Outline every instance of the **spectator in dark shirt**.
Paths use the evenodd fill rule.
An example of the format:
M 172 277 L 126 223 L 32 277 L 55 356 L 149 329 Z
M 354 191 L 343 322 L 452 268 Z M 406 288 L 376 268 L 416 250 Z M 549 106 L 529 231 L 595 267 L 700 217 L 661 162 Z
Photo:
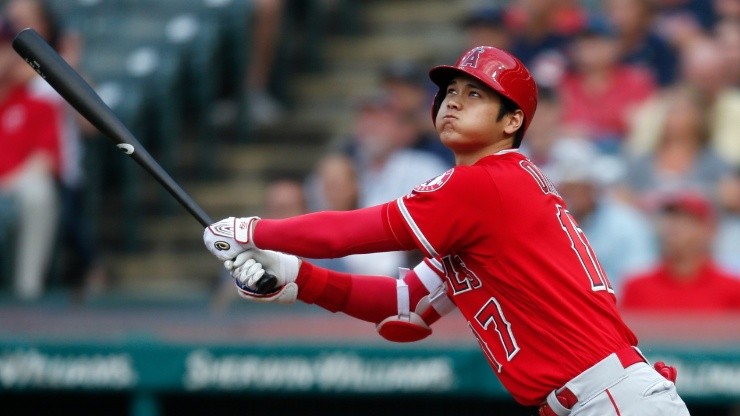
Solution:
M 621 61 L 628 64 L 644 66 L 651 71 L 658 84 L 664 87 L 674 82 L 676 78 L 678 61 L 677 54 L 671 45 L 661 36 L 652 30 L 653 14 L 654 9 L 650 0 L 609 0 L 606 4 L 606 13 L 609 20 L 616 30 L 620 51 Z

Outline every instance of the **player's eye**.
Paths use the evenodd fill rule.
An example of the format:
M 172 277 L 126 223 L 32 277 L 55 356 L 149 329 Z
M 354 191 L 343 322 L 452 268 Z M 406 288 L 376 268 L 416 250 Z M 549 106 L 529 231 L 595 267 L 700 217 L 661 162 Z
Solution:
M 481 95 L 478 91 L 472 90 L 471 90 L 469 94 L 469 96 L 479 98 L 477 97 L 481 97 Z
M 456 94 L 458 92 L 455 89 L 450 87 L 449 89 L 448 87 L 446 94 L 447 92 L 447 96 L 448 95 Z

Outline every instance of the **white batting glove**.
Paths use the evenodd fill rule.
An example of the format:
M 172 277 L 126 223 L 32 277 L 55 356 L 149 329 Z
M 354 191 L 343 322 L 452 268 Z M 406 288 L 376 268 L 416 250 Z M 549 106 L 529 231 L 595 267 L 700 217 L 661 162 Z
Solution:
M 233 260 L 228 260 L 223 263 L 225 267 L 235 279 L 235 283 L 240 296 L 251 301 L 263 302 L 294 303 L 297 297 L 298 288 L 295 282 L 300 268 L 301 262 L 297 257 L 274 251 L 251 249 L 240 254 Z M 256 285 L 259 280 L 266 272 L 275 276 L 278 281 L 277 288 L 273 292 L 265 294 L 257 292 Z
M 221 261 L 234 259 L 238 254 L 255 247 L 253 243 L 253 234 L 256 223 L 260 218 L 258 217 L 251 217 L 241 218 L 229 217 L 213 224 L 205 228 L 203 236 L 204 242 L 208 250 Z

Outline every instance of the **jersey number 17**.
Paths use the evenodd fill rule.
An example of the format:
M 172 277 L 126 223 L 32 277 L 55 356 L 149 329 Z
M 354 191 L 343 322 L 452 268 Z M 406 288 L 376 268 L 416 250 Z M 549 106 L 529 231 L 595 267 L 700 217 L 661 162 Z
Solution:
M 583 231 L 577 224 L 572 215 L 561 205 L 557 205 L 557 216 L 563 230 L 570 240 L 571 246 L 590 281 L 592 291 L 606 291 L 610 293 L 614 293 L 613 289 L 603 268 L 596 256 Z

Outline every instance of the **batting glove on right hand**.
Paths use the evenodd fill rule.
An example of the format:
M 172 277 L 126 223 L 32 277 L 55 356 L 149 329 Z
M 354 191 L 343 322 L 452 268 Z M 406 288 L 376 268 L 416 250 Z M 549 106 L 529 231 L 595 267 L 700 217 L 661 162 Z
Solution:
M 212 224 L 205 228 L 203 238 L 207 249 L 215 256 L 222 261 L 234 259 L 237 255 L 251 248 L 255 247 L 253 241 L 253 234 L 256 223 L 260 218 L 258 217 L 251 217 L 241 218 L 229 217 Z
M 298 288 L 295 282 L 302 261 L 295 256 L 273 251 L 255 249 L 251 249 L 240 254 L 233 260 L 224 261 L 224 266 L 234 278 L 239 295 L 247 300 L 260 302 L 294 303 L 297 297 Z M 276 290 L 270 293 L 259 293 L 257 289 L 257 283 L 266 272 L 275 276 L 278 281 Z

